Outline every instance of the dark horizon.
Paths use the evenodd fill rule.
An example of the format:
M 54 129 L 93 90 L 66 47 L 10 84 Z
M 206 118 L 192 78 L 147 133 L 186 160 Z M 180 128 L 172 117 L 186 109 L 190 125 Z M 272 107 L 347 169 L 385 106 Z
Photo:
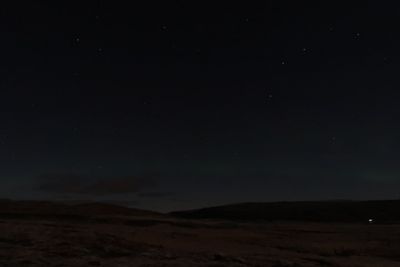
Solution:
M 23 204 L 30 208 L 33 213 L 40 211 L 42 205 L 48 205 L 61 208 L 58 210 L 51 210 L 49 211 L 63 213 L 64 207 L 84 207 L 88 206 L 97 207 L 109 207 L 111 212 L 120 208 L 126 208 L 135 212 L 135 210 L 158 214 L 170 215 L 180 217 L 180 213 L 184 214 L 193 212 L 201 214 L 202 211 L 218 211 L 221 219 L 224 218 L 229 220 L 230 213 L 223 210 L 225 208 L 231 208 L 240 215 L 241 210 L 235 210 L 236 207 L 255 206 L 260 206 L 266 210 L 260 210 L 255 214 L 253 210 L 253 216 L 258 216 L 262 217 L 265 212 L 281 210 L 278 212 L 290 216 L 295 215 L 294 210 L 288 211 L 286 207 L 295 207 L 297 212 L 303 212 L 315 209 L 318 213 L 323 212 L 322 209 L 330 208 L 338 205 L 348 210 L 353 208 L 358 205 L 366 205 L 370 210 L 364 208 L 363 212 L 368 214 L 372 217 L 382 215 L 377 209 L 387 209 L 391 212 L 385 211 L 385 215 L 391 217 L 397 217 L 397 212 L 393 211 L 393 208 L 397 208 L 396 203 L 400 204 L 400 198 L 394 199 L 337 199 L 315 200 L 287 201 L 288 200 L 276 201 L 249 201 L 237 202 L 217 203 L 207 206 L 193 206 L 185 208 L 168 210 L 161 208 L 155 209 L 140 207 L 137 204 L 115 200 L 82 200 L 76 199 L 72 200 L 52 199 L 18 199 L 0 198 L 0 204 L 8 203 L 12 206 L 18 207 L 18 204 Z M 331 211 L 327 212 L 330 216 L 338 215 L 338 211 Z M 358 213 L 354 210 L 355 214 L 344 213 L 352 216 L 359 217 L 360 210 Z M 251 217 L 245 219 L 245 215 L 242 219 L 252 221 Z M 318 215 L 317 213 L 314 220 L 318 221 Z M 16 214 L 21 212 L 19 210 L 15 210 Z M 212 217 L 208 218 L 218 218 L 218 216 Z M 372 203 L 372 207 L 367 205 Z M 68 208 L 66 211 L 71 212 Z
M 175 1 L 164 3 L 117 3 L 90 0 L 83 2 L 40 2 L 4 3 L 0 11 L 2 39 L 1 45 L 0 150 L 0 198 L 125 202 L 134 207 L 155 210 L 177 210 L 218 205 L 225 203 L 349 199 L 355 200 L 396 199 L 400 197 L 400 170 L 398 166 L 400 146 L 400 95 L 398 78 L 400 34 L 397 28 L 400 4 L 394 1 L 379 3 L 375 1 L 271 1 L 240 4 L 221 2 L 212 4 Z

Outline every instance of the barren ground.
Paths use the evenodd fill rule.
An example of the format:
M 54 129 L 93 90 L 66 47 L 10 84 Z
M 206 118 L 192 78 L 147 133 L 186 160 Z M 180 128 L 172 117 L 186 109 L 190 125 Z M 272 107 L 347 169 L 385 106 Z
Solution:
M 172 266 L 204 266 L 215 267 L 230 266 L 234 267 L 249 266 L 299 267 L 304 266 L 347 266 L 358 267 L 379 266 L 400 266 L 400 225 L 304 223 L 269 223 L 261 224 L 239 223 L 224 221 L 201 221 L 178 219 L 160 216 L 124 216 L 120 215 L 94 216 L 58 216 L 4 215 L 0 215 L 0 266 L 113 266 Z

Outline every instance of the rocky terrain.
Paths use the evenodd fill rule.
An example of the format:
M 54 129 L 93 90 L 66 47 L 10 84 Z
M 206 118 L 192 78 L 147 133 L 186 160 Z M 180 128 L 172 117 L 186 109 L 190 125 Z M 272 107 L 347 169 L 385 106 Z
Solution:
M 157 267 L 202 266 L 215 267 L 230 266 L 234 267 L 257 266 L 285 267 L 330 266 L 366 267 L 371 266 L 400 266 L 400 225 L 393 224 L 343 223 L 289 222 L 242 222 L 216 219 L 200 220 L 177 218 L 167 215 L 102 204 L 68 205 L 43 202 L 1 202 L 0 207 L 0 266 L 59 266 L 122 266 Z

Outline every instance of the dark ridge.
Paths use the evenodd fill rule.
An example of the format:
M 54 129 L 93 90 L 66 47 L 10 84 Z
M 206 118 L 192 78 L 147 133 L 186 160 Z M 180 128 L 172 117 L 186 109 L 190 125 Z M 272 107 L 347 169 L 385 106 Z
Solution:
M 133 216 L 162 216 L 162 214 L 156 212 L 125 207 L 112 204 L 102 203 L 67 204 L 59 202 L 43 201 L 0 201 L 0 217 L 5 216 L 7 217 L 12 216 L 16 217 L 21 216 L 33 216 L 37 215 L 44 216 L 61 216 L 59 215 L 70 217 L 95 216 L 110 215 Z
M 371 219 L 376 223 L 391 223 L 400 222 L 400 200 L 378 200 L 376 201 L 336 201 L 302 202 L 285 202 L 263 203 L 245 203 L 228 205 L 192 210 L 170 212 L 171 216 L 190 219 L 219 219 L 241 221 L 303 221 L 326 222 L 367 222 Z

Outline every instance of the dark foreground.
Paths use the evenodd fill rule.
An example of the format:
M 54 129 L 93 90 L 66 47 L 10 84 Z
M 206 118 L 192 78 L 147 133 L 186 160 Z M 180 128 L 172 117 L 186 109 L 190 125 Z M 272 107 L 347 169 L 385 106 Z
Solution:
M 349 266 L 356 267 L 381 266 L 400 266 L 400 225 L 392 224 L 340 223 L 267 223 L 261 224 L 224 221 L 202 221 L 174 218 L 154 213 L 120 210 L 112 213 L 112 207 L 94 206 L 72 209 L 63 212 L 59 206 L 52 213 L 52 206 L 33 212 L 31 208 L 12 210 L 10 203 L 0 214 L 0 266 L 114 266 L 174 266 L 207 266 L 212 267 L 233 266 L 272 266 L 276 267 L 327 266 Z

